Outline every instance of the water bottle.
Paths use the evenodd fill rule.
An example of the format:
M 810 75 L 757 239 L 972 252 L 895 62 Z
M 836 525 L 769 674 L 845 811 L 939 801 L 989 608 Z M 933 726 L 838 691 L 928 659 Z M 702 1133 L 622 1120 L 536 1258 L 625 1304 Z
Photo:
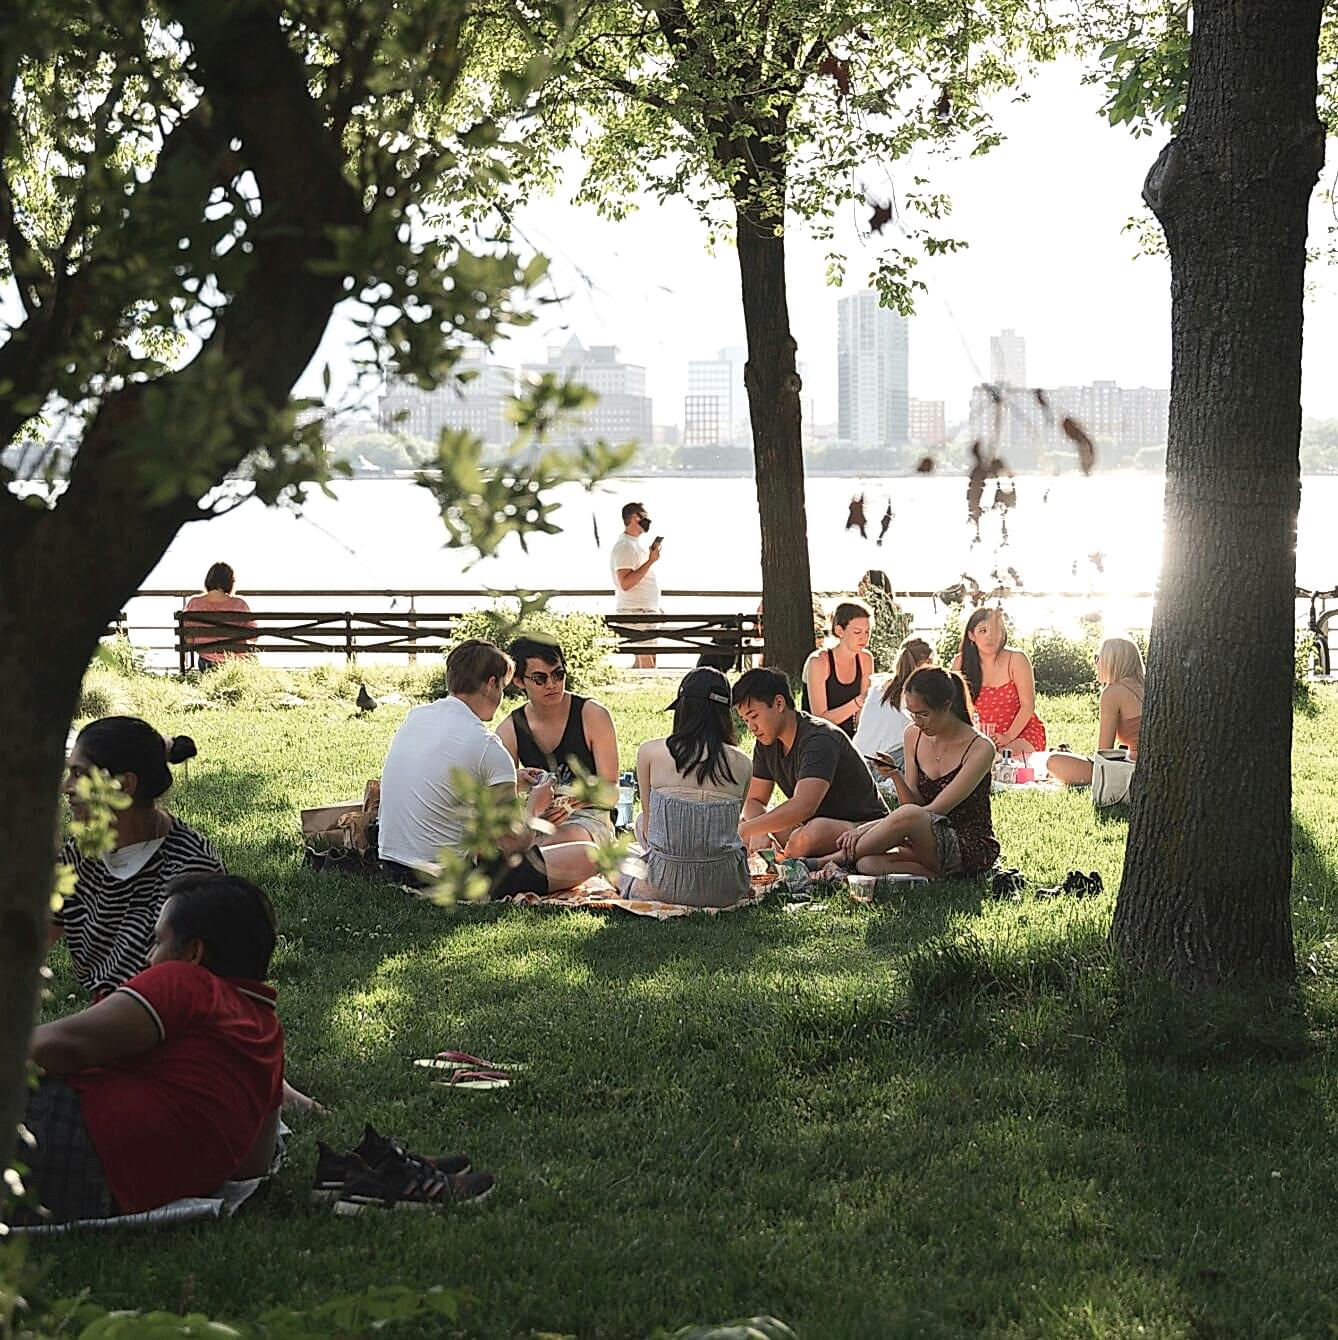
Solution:
M 630 772 L 623 772 L 619 778 L 616 826 L 619 830 L 631 827 L 633 820 L 633 810 L 636 791 L 635 776 Z

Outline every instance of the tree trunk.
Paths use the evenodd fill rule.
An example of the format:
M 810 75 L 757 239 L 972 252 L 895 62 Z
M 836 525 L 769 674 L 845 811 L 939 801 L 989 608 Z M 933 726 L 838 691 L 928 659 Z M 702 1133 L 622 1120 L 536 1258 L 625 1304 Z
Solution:
M 1165 507 L 1165 554 L 1151 632 L 1146 708 L 1121 887 L 1112 928 L 1113 945 L 1125 962 L 1188 989 L 1216 983 L 1285 983 L 1295 973 L 1291 921 L 1291 759 L 1295 545 L 1298 506 L 1303 277 L 1309 200 L 1323 160 L 1323 133 L 1316 114 L 1318 37 L 1322 0 L 1200 0 L 1195 4 L 1188 100 L 1182 126 L 1150 172 L 1143 193 L 1164 227 L 1172 263 L 1172 377 Z
M 737 213 L 737 239 L 748 355 L 745 372 L 752 431 L 761 538 L 766 661 L 797 679 L 814 647 L 811 582 L 808 550 L 801 426 L 800 380 L 796 367 L 796 343 L 791 333 L 787 301 L 784 236 L 771 222 L 754 220 L 742 206 Z
M 12 618 L 11 614 L 38 593 L 29 573 L 22 577 L 11 552 L 0 555 L 0 675 L 0 737 L 5 740 L 5 765 L 0 770 L 0 809 L 8 836 L 4 861 L 0 865 L 0 1168 L 8 1163 L 15 1124 L 22 1119 L 27 1092 L 20 1081 L 36 1007 L 40 968 L 44 960 L 57 848 L 59 792 L 66 733 L 75 707 L 81 676 L 97 640 L 98 624 L 62 608 L 59 619 L 49 619 L 36 609 Z M 30 589 L 27 598 L 14 589 L 22 584 Z

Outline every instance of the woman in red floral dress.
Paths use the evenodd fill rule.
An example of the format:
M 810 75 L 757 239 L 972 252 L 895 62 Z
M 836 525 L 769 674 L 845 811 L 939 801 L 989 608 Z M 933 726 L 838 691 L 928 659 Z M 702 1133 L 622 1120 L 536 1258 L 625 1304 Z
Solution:
M 976 610 L 966 622 L 961 651 L 951 667 L 961 672 L 971 692 L 981 732 L 989 737 L 1000 753 L 1009 748 L 1014 757 L 1025 760 L 1031 753 L 1047 749 L 1046 728 L 1035 712 L 1035 682 L 1031 664 L 1025 652 L 1007 647 L 1007 630 L 1001 609 L 984 608 Z

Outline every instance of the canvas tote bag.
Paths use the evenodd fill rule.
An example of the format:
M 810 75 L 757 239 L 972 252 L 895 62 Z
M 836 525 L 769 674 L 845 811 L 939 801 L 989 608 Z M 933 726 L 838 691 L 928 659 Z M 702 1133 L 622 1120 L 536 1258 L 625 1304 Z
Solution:
M 1100 809 L 1127 802 L 1135 765 L 1123 750 L 1096 751 L 1092 761 L 1093 768 L 1091 790 L 1094 808 Z

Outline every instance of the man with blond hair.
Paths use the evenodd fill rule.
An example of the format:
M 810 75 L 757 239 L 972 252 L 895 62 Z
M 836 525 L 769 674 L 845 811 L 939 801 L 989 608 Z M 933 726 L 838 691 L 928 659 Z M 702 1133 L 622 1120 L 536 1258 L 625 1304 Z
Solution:
M 547 893 L 575 887 L 594 872 L 593 845 L 580 842 L 537 848 L 530 822 L 549 808 L 553 798 L 553 779 L 528 768 L 519 777 L 528 792 L 525 827 L 497 841 L 494 851 L 482 852 L 467 850 L 464 838 L 471 818 L 467 793 L 461 787 L 479 782 L 504 796 L 516 795 L 519 775 L 505 747 L 487 727 L 499 708 L 505 686 L 515 672 L 513 662 L 497 646 L 479 639 L 467 639 L 452 650 L 447 661 L 448 696 L 411 709 L 393 738 L 381 776 L 378 848 L 383 867 L 392 878 L 412 884 L 426 883 L 436 873 L 443 848 L 469 855 L 490 876 L 493 898 L 524 892 Z

